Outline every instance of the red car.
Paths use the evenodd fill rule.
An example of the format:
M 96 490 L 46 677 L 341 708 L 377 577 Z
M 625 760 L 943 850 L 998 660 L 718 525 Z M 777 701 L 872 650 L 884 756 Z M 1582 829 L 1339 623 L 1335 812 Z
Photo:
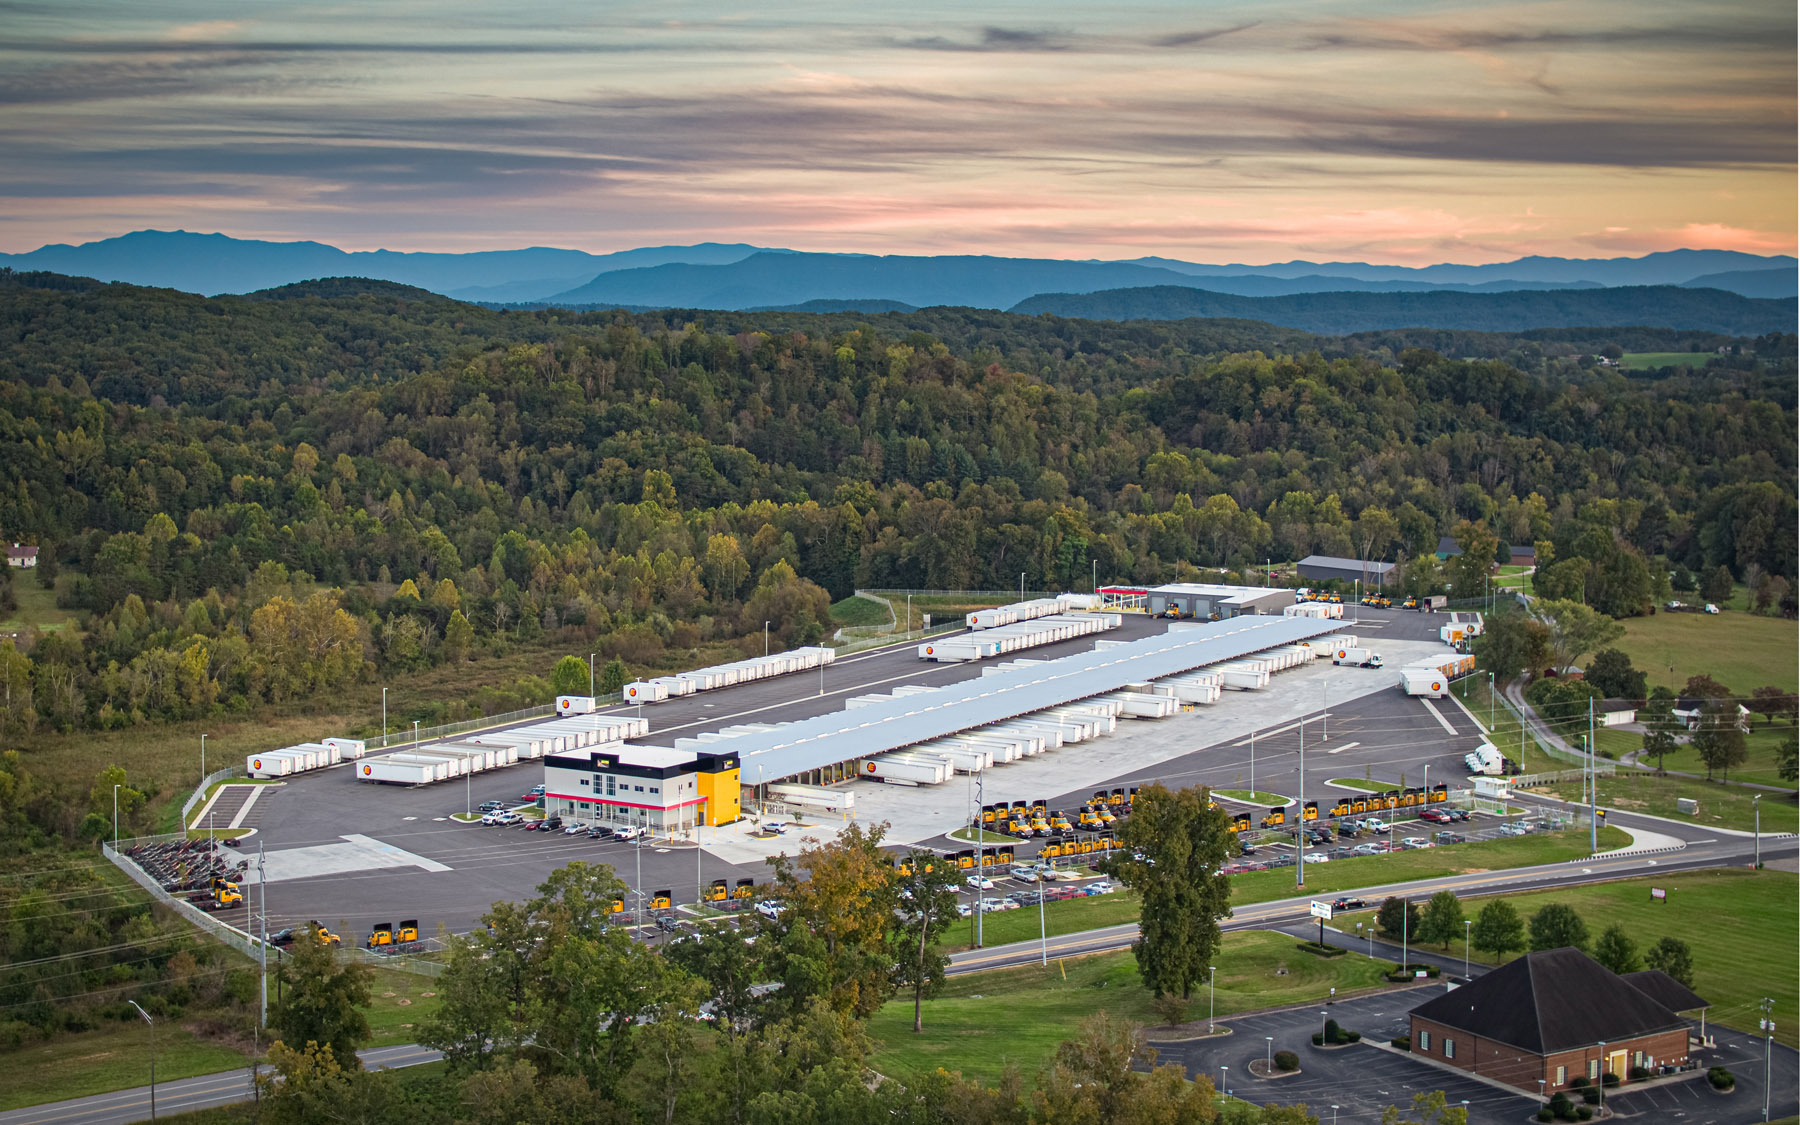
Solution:
M 1446 813 L 1433 809 L 1428 809 L 1418 813 L 1418 819 L 1433 823 L 1444 824 L 1451 823 L 1453 818 Z

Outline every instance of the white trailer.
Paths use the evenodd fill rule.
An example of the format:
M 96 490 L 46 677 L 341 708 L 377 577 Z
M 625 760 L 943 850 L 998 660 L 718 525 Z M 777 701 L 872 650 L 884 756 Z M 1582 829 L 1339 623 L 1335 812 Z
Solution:
M 408 760 L 416 762 L 439 762 L 445 766 L 445 778 L 460 777 L 473 772 L 469 758 L 459 755 L 439 753 L 430 747 L 424 747 L 401 756 L 401 760 Z
M 393 756 L 366 759 L 357 767 L 355 773 L 359 780 L 370 782 L 412 785 L 424 785 L 440 779 L 435 772 L 436 767 L 429 764 L 394 760 Z
M 346 738 L 342 737 L 329 737 L 322 740 L 324 744 L 335 749 L 342 760 L 354 760 L 359 759 L 366 753 L 367 747 L 364 740 Z
M 377 762 L 403 764 L 426 767 L 431 773 L 429 780 L 434 781 L 447 780 L 451 775 L 452 763 L 445 758 L 409 754 L 393 754 L 371 760 L 363 764 Z
M 1472 774 L 1494 776 L 1504 772 L 1504 758 L 1492 743 L 1484 742 L 1473 751 L 1465 756 L 1465 764 Z
M 1338 665 L 1345 665 L 1369 668 L 1379 668 L 1384 665 L 1380 654 L 1370 649 L 1358 647 L 1348 647 L 1335 650 L 1333 654 L 1333 664 Z
M 1034 754 L 1058 748 L 1063 744 L 1060 731 L 1047 730 L 1043 725 L 1035 725 L 1025 720 L 1009 720 L 981 729 L 995 734 L 1009 737 L 1016 736 L 1035 741 L 1035 748 L 1027 752 Z
M 1450 686 L 1449 677 L 1437 668 L 1429 667 L 1409 666 L 1400 670 L 1400 685 L 1405 694 L 1412 696 L 1434 698 L 1443 698 L 1449 694 Z
M 1210 666 L 1208 670 L 1220 674 L 1222 686 L 1242 690 L 1256 690 L 1268 687 L 1269 677 L 1267 671 L 1258 666 L 1252 666 L 1236 662 L 1227 662 Z
M 765 786 L 769 796 L 791 806 L 796 806 L 833 813 L 844 814 L 854 810 L 854 790 L 846 788 L 836 788 L 780 783 Z
M 1351 647 L 1356 647 L 1361 644 L 1360 639 L 1357 635 L 1342 633 L 1312 639 L 1305 643 L 1313 648 L 1316 653 L 1322 654 L 1331 652 L 1338 648 Z
M 940 758 L 950 763 L 956 772 L 971 774 L 993 767 L 994 755 L 986 750 L 963 747 L 947 740 L 939 740 L 909 747 L 906 752 Z
M 288 749 L 307 752 L 313 756 L 314 768 L 325 768 L 329 766 L 338 764 L 341 760 L 341 753 L 336 747 L 324 742 L 310 742 L 297 745 Z
M 858 775 L 886 782 L 910 785 L 939 784 L 946 780 L 945 771 L 948 765 L 939 760 L 935 767 L 930 764 L 897 759 L 892 755 L 883 755 L 863 761 Z
M 635 681 L 625 685 L 622 691 L 622 698 L 626 703 L 635 704 L 660 702 L 668 698 L 668 688 L 652 681 Z
M 1129 692 L 1112 693 L 1106 698 L 1123 703 L 1123 715 L 1130 718 L 1161 719 L 1174 715 L 1178 709 L 1178 701 L 1171 695 L 1159 693 Z
M 447 744 L 435 744 L 429 748 L 430 752 L 446 755 L 452 754 L 467 757 L 470 761 L 470 772 L 482 772 L 496 768 L 505 763 L 506 750 L 502 748 L 462 743 L 449 743 Z
M 962 637 L 951 637 L 924 643 L 917 647 L 918 658 L 938 662 L 961 662 L 990 658 L 999 654 L 1001 650 L 999 643 L 991 640 Z
M 287 776 L 295 772 L 295 758 L 278 751 L 261 754 L 251 754 L 246 757 L 246 772 L 251 778 L 264 779 Z
M 556 710 L 559 715 L 565 716 L 586 714 L 596 711 L 598 707 L 598 703 L 595 697 L 589 696 L 561 695 L 556 698 Z

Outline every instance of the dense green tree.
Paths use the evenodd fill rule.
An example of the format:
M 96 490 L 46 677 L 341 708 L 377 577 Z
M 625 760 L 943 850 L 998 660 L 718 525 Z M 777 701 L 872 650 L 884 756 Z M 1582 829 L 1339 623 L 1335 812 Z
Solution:
M 1615 973 L 1622 974 L 1638 971 L 1641 966 L 1636 944 L 1622 925 L 1615 923 L 1608 926 L 1596 941 L 1593 951 L 1593 958 Z
M 1792 734 L 1777 747 L 1779 776 L 1785 781 L 1792 782 L 1800 779 L 1800 739 Z
M 1682 728 L 1680 722 L 1673 713 L 1678 701 L 1675 695 L 1665 687 L 1657 686 L 1651 693 L 1640 713 L 1640 720 L 1644 726 L 1643 752 L 1645 756 L 1653 758 L 1660 773 L 1663 769 L 1665 756 L 1676 749 L 1678 742 L 1677 734 Z
M 1498 538 L 1484 521 L 1465 521 L 1455 527 L 1454 536 L 1461 553 L 1446 560 L 1443 568 L 1445 580 L 1455 599 L 1481 599 L 1488 592 L 1489 582 L 1499 544 Z
M 1543 599 L 1536 604 L 1537 614 L 1549 630 L 1549 640 L 1554 666 L 1565 675 L 1585 654 L 1596 651 L 1623 636 L 1624 628 L 1613 619 L 1577 602 Z
M 1707 771 L 1707 779 L 1711 780 L 1715 769 L 1723 779 L 1728 779 L 1730 767 L 1743 764 L 1748 753 L 1745 733 L 1740 726 L 1739 705 L 1729 698 L 1710 698 L 1701 708 L 1691 742 Z
M 1589 940 L 1587 927 L 1576 911 L 1565 904 L 1551 903 L 1542 907 L 1531 916 L 1529 927 L 1529 948 L 1535 951 L 1569 947 L 1586 950 Z
M 1220 872 L 1233 852 L 1229 817 L 1220 809 L 1210 806 L 1208 790 L 1196 788 L 1171 791 L 1159 784 L 1139 788 L 1132 811 L 1119 832 L 1121 851 L 1108 861 L 1107 870 L 1141 895 L 1143 905 L 1139 936 L 1132 947 L 1144 982 L 1155 995 L 1174 994 L 1186 998 L 1207 976 L 1207 969 L 1221 945 L 1220 921 L 1230 916 L 1229 877 Z
M 1524 924 L 1514 907 L 1503 899 L 1496 899 L 1484 905 L 1478 914 L 1472 929 L 1471 940 L 1476 948 L 1493 954 L 1497 958 L 1504 958 L 1508 951 L 1524 947 L 1526 937 Z
M 1701 596 L 1707 601 L 1713 603 L 1723 603 L 1729 601 L 1734 587 L 1734 579 L 1731 571 L 1726 565 L 1720 565 L 1707 573 L 1700 587 Z
M 630 674 L 623 660 L 617 657 L 608 660 L 601 673 L 597 690 L 601 696 L 609 696 L 620 692 L 630 678 Z
M 577 656 L 565 655 L 558 661 L 553 670 L 551 680 L 552 691 L 557 695 L 587 695 L 592 685 L 588 662 Z
M 1646 699 L 1647 687 L 1645 673 L 1634 668 L 1628 655 L 1617 649 L 1604 649 L 1594 654 L 1585 671 L 1585 677 L 1604 697 L 1640 701 Z
M 1683 940 L 1664 935 L 1643 955 L 1646 968 L 1659 970 L 1690 988 L 1694 987 L 1693 963 L 1690 947 Z
M 1463 936 L 1465 915 L 1463 906 L 1453 891 L 1444 890 L 1435 893 L 1427 902 L 1413 937 L 1420 945 L 1435 943 L 1446 949 L 1456 937 Z
M 1376 914 L 1375 925 L 1382 936 L 1391 940 L 1417 942 L 1423 914 L 1417 904 L 1397 896 L 1391 896 L 1384 900 Z
M 355 1053 L 372 1035 L 363 1010 L 370 1003 L 373 968 L 353 961 L 339 961 L 332 947 L 320 939 L 318 930 L 310 926 L 301 932 L 276 971 L 283 985 L 278 1002 L 269 1011 L 269 1025 L 281 1042 L 298 1052 L 310 1052 L 313 1047 L 328 1048 L 336 1066 L 347 1071 L 361 1068 Z
M 946 857 L 913 848 L 904 859 L 897 890 L 900 921 L 895 937 L 896 968 L 895 980 L 898 987 L 911 991 L 914 1003 L 913 1032 L 923 1032 L 922 1001 L 935 995 L 942 988 L 949 959 L 940 946 L 941 939 L 957 917 L 958 868 Z

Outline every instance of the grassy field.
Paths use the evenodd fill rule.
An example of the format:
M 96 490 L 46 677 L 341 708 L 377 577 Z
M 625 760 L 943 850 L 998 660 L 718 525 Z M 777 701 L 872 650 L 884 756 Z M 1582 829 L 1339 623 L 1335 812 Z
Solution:
M 1599 779 L 1598 798 L 1601 804 L 1619 809 L 1666 817 L 1683 822 L 1747 831 L 1754 827 L 1755 817 L 1752 802 L 1758 792 L 1740 787 L 1674 777 L 1658 777 L 1644 771 L 1621 769 L 1615 777 Z M 1764 793 L 1760 802 L 1763 832 L 1793 832 L 1800 829 L 1800 815 L 1793 800 L 1776 793 Z M 1580 781 L 1560 783 L 1544 789 L 1568 800 L 1580 800 L 1582 789 Z M 1691 816 L 1677 812 L 1676 800 L 1685 797 L 1699 801 L 1700 813 Z
M 1339 787 L 1352 789 L 1363 792 L 1383 792 L 1400 787 L 1394 784 L 1365 779 L 1345 777 L 1330 779 L 1328 784 Z
M 1567 904 L 1581 914 L 1593 939 L 1611 923 L 1624 926 L 1642 952 L 1665 935 L 1686 941 L 1694 953 L 1696 991 L 1714 1005 L 1707 1020 L 1743 1029 L 1756 1029 L 1758 999 L 1766 995 L 1774 1000 L 1778 1039 L 1800 1046 L 1800 982 L 1793 954 L 1800 941 L 1800 884 L 1790 872 L 1732 869 L 1681 873 L 1531 894 L 1504 896 L 1525 918 L 1550 902 Z M 1334 918 L 1333 925 L 1353 930 L 1356 921 L 1370 922 L 1372 912 Z M 1660 904 L 1649 897 L 1652 886 L 1667 890 L 1668 898 Z M 1464 904 L 1471 917 L 1486 898 Z M 1474 951 L 1473 961 L 1493 964 L 1493 958 Z M 1448 952 L 1461 955 L 1461 943 L 1456 941 Z
M 1530 736 L 1521 739 L 1520 724 L 1507 708 L 1503 698 L 1491 699 L 1486 677 L 1469 676 L 1457 682 L 1454 693 L 1484 729 L 1490 727 L 1488 737 L 1503 754 L 1519 762 L 1522 772 L 1533 773 L 1567 768 L 1576 763 L 1551 756 Z
M 1213 789 L 1213 796 L 1241 803 L 1264 807 L 1285 806 L 1294 803 L 1293 799 L 1275 793 L 1245 789 Z
M 59 1037 L 6 1054 L 0 1068 L 0 1111 L 115 1090 L 148 1083 L 150 1050 L 147 1027 L 135 1019 L 129 1023 L 110 1024 L 98 1030 Z M 156 1073 L 159 1081 L 196 1076 L 249 1065 L 248 1054 L 226 1043 L 200 1038 L 183 1026 L 160 1024 L 156 1029 Z
M 1800 625 L 1788 620 L 1729 612 L 1721 615 L 1666 613 L 1624 620 L 1625 636 L 1615 645 L 1630 657 L 1634 666 L 1645 671 L 1651 686 L 1666 686 L 1678 691 L 1691 675 L 1707 674 L 1742 696 L 1762 685 L 1784 685 L 1792 692 L 1800 674 Z
M 1730 780 L 1795 789 L 1795 783 L 1781 778 L 1779 772 L 1778 749 L 1782 742 L 1794 735 L 1794 728 L 1784 723 L 1769 725 L 1759 717 L 1746 739 L 1747 761 L 1730 771 Z M 1620 730 L 1599 730 L 1595 740 L 1602 753 L 1621 759 L 1624 754 L 1643 748 L 1643 735 Z M 1684 743 L 1663 758 L 1664 769 L 1705 774 L 1706 769 L 1694 748 Z
M 1622 366 L 1630 370 L 1655 370 L 1665 367 L 1673 366 L 1703 368 L 1715 353 L 1709 352 L 1651 353 L 1624 353 L 1619 361 Z
M 19 607 L 9 616 L 0 620 L 0 632 L 22 631 L 34 626 L 44 633 L 79 627 L 79 620 L 73 612 L 56 607 L 54 591 L 42 589 L 33 572 L 19 571 L 13 574 L 13 590 Z
M 1514 592 L 1534 593 L 1533 577 L 1534 567 L 1508 565 L 1499 567 L 1493 583 L 1495 587 Z
M 376 1047 L 417 1042 L 416 1022 L 437 1010 L 440 1000 L 436 991 L 436 981 L 432 978 L 383 968 L 377 970 L 371 985 L 372 1001 L 365 1013 L 374 1036 L 367 1046 Z
M 993 1084 L 1009 1064 L 1018 1067 L 1029 1082 L 1063 1040 L 1073 1035 L 1082 1021 L 1100 1009 L 1121 1018 L 1147 1024 L 1157 1023 L 1131 953 L 1117 953 L 952 978 L 940 996 L 924 1004 L 924 1033 L 913 1033 L 911 1000 L 892 1000 L 873 1017 L 868 1028 L 878 1047 L 870 1065 L 876 1070 L 903 1080 L 942 1068 Z M 1213 998 L 1215 1015 L 1302 1002 L 1327 995 L 1332 986 L 1343 992 L 1377 986 L 1382 963 L 1352 956 L 1326 960 L 1298 951 L 1294 937 L 1264 931 L 1226 934 L 1219 958 Z M 1207 1020 L 1207 989 L 1201 985 L 1189 1005 L 1188 1020 Z M 1300 1044 L 1276 1044 L 1278 1048 L 1298 1048 Z
M 1587 855 L 1587 833 L 1571 831 L 1476 842 L 1375 856 L 1347 858 L 1307 866 L 1305 891 L 1297 890 L 1292 867 L 1232 876 L 1232 902 L 1236 905 L 1259 903 L 1306 893 L 1317 894 L 1391 882 L 1550 863 Z M 1135 894 L 1124 892 L 1046 903 L 1043 921 L 1047 935 L 1057 935 L 1137 921 L 1140 902 Z M 1031 907 L 989 915 L 983 921 L 984 944 L 989 946 L 1036 939 L 1040 932 L 1039 909 Z M 972 945 L 972 925 L 964 919 L 947 936 L 946 947 L 958 949 Z M 1604 828 L 1599 839 L 1603 849 L 1624 846 L 1628 835 L 1617 828 Z
M 881 603 L 853 595 L 832 604 L 830 612 L 832 622 L 839 627 L 856 626 L 874 626 L 888 624 L 892 619 Z

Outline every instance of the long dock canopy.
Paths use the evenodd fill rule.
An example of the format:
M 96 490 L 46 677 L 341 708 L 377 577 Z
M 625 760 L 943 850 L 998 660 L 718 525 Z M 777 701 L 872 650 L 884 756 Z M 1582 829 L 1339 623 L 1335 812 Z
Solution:
M 1163 634 L 950 685 L 936 690 L 815 717 L 715 742 L 708 749 L 739 755 L 743 780 L 771 782 L 812 770 L 888 752 L 1100 695 L 1339 631 L 1343 622 L 1308 618 L 1243 616 L 1219 622 L 1175 625 Z

